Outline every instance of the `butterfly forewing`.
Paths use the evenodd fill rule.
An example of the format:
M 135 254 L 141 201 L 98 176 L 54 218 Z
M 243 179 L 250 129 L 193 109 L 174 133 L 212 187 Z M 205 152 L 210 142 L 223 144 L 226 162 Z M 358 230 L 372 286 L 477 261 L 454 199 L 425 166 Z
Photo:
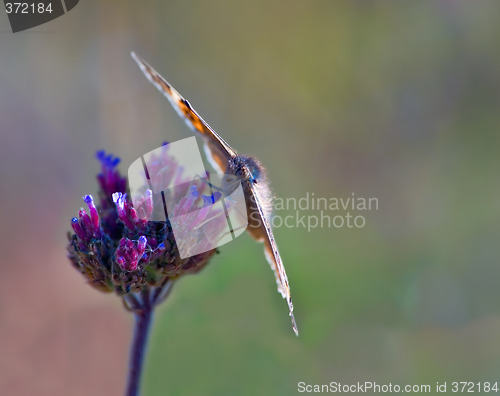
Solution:
M 229 159 L 236 156 L 236 152 L 198 115 L 187 100 L 180 95 L 163 77 L 146 62 L 132 51 L 132 56 L 150 82 L 168 99 L 172 106 L 190 128 L 202 136 L 210 154 L 207 158 L 211 161 L 211 165 L 219 169 L 222 173 L 226 172 Z

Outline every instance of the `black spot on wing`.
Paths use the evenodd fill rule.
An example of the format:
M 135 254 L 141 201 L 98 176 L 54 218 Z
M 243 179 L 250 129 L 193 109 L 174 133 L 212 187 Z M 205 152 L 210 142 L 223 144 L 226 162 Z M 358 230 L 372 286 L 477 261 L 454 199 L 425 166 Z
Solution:
M 193 109 L 191 105 L 188 100 L 187 100 L 183 98 L 182 97 L 181 101 L 189 110 L 193 111 Z

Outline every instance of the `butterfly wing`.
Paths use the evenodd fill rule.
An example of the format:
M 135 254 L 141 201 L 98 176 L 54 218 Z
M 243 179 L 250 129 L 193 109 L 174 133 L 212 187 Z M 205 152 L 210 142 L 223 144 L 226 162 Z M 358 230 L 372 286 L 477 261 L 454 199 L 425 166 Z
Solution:
M 229 159 L 235 157 L 236 153 L 196 112 L 187 100 L 180 95 L 163 77 L 146 62 L 132 51 L 131 55 L 147 78 L 169 101 L 178 114 L 183 118 L 187 125 L 201 136 L 204 140 L 207 157 L 210 161 L 212 166 L 224 173 L 226 172 Z
M 177 112 L 185 121 L 188 126 L 203 137 L 208 158 L 214 167 L 225 173 L 228 168 L 229 160 L 235 158 L 237 154 L 196 112 L 187 100 L 182 97 L 164 78 L 142 59 L 132 52 L 132 56 L 150 82 L 166 97 Z M 298 332 L 293 312 L 293 306 L 287 276 L 267 217 L 260 194 L 256 186 L 251 186 L 250 190 L 255 202 L 251 209 L 258 211 L 260 221 L 258 227 L 249 227 L 248 230 L 253 238 L 264 243 L 264 249 L 265 255 L 271 267 L 274 271 L 279 292 L 287 301 L 294 331 L 298 336 Z
M 251 235 L 256 240 L 264 243 L 264 251 L 266 258 L 274 272 L 279 292 L 281 293 L 282 297 L 286 299 L 289 309 L 289 315 L 291 319 L 294 332 L 298 336 L 298 330 L 293 312 L 293 306 L 287 275 L 270 225 L 265 212 L 264 207 L 257 185 L 252 185 L 251 189 L 253 197 L 254 205 L 252 205 L 252 209 L 258 211 L 259 217 L 258 222 L 252 226 L 250 224 L 247 230 Z

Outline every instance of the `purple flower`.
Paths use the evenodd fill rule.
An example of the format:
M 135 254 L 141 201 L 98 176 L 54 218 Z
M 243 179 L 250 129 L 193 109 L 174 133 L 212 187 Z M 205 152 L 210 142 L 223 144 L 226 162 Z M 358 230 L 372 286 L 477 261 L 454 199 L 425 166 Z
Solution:
M 122 270 L 129 271 L 133 271 L 137 269 L 138 263 L 142 257 L 145 251 L 147 240 L 146 236 L 142 236 L 136 241 L 132 241 L 126 238 L 122 238 L 117 249 L 115 253 L 117 263 Z
M 101 232 L 98 214 L 97 209 L 94 203 L 92 196 L 88 195 L 82 199 L 87 203 L 90 213 L 90 217 L 83 208 L 80 209 L 79 214 L 79 218 L 73 218 L 71 222 L 72 227 L 79 239 L 79 243 L 82 248 L 84 248 L 85 244 L 89 243 L 92 238 L 101 238 Z
M 115 157 L 111 154 L 106 155 L 106 151 L 102 150 L 96 153 L 96 157 L 100 160 L 102 168 L 101 167 L 101 172 L 97 177 L 102 193 L 103 193 L 102 198 L 106 198 L 109 199 L 114 192 L 125 192 L 127 183 L 126 178 L 121 177 L 118 170 L 116 168 L 121 161 L 119 157 Z
M 120 159 L 101 151 L 96 154 L 101 163 L 101 171 L 97 176 L 99 184 L 99 198 L 97 206 L 92 196 L 86 195 L 83 199 L 89 209 L 80 209 L 78 216 L 71 220 L 72 232 L 68 233 L 68 251 L 71 262 L 78 269 L 91 285 L 105 292 L 115 292 L 120 295 L 139 292 L 145 288 L 158 287 L 187 273 L 196 273 L 206 265 L 216 251 L 207 244 L 207 251 L 184 259 L 180 257 L 170 221 L 150 221 L 154 208 L 155 199 L 161 199 L 161 195 L 155 195 L 147 188 L 139 198 L 135 197 L 133 206 L 127 192 L 127 181 L 120 174 L 117 168 Z M 157 172 L 151 176 L 162 178 L 162 182 L 169 184 L 169 179 L 184 183 L 182 189 L 175 192 L 180 195 L 171 217 L 176 219 L 175 225 L 180 226 L 187 231 L 191 229 L 193 235 L 202 231 L 202 225 L 209 223 L 222 232 L 225 220 L 220 211 L 211 204 L 220 200 L 220 193 L 216 192 L 212 195 L 202 195 L 207 186 L 198 180 L 187 184 L 182 178 L 182 167 L 170 160 L 168 156 L 159 156 L 149 167 L 151 174 L 156 168 Z M 168 152 L 168 146 L 165 146 L 164 152 Z

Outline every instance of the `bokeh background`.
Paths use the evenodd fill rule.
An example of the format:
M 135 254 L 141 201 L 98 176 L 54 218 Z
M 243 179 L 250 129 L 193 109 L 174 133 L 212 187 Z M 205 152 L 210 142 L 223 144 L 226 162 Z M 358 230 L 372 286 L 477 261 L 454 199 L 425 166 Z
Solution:
M 255 155 L 267 166 L 276 196 L 301 198 L 308 192 L 321 197 L 377 197 L 380 208 L 365 213 L 365 228 L 276 228 L 275 233 L 289 276 L 301 337 L 293 336 L 285 303 L 276 292 L 275 282 L 259 244 L 245 236 L 226 246 L 199 275 L 182 278 L 165 304 L 157 310 L 143 382 L 144 395 L 296 395 L 298 382 L 317 384 L 375 381 L 380 384 L 432 384 L 445 381 L 500 381 L 500 177 L 500 50 L 500 7 L 496 1 L 252 1 L 83 1 L 57 21 L 12 35 L 6 15 L 0 12 L 0 213 L 0 395 L 122 395 L 133 321 L 116 296 L 101 294 L 87 285 L 66 259 L 66 233 L 83 202 L 81 196 L 97 192 L 95 151 L 104 149 L 122 157 L 122 172 L 136 158 L 160 145 L 192 134 L 140 72 L 128 53 L 134 49 L 174 84 L 217 131 L 240 152 Z

